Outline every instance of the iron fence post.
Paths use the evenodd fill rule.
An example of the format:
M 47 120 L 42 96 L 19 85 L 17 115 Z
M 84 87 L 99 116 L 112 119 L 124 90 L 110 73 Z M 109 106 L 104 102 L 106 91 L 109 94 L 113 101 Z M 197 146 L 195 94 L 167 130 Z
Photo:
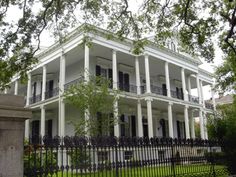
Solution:
M 175 170 L 175 163 L 174 165 L 175 161 L 174 152 L 174 148 L 173 139 L 171 139 L 171 145 L 170 143 L 171 147 L 171 167 L 173 174 L 174 177 L 176 177 Z
M 118 150 L 117 145 L 115 145 L 115 149 L 116 163 L 116 177 L 120 176 L 119 175 L 119 171 L 118 160 Z
M 117 146 L 119 145 L 115 145 L 115 161 L 116 165 L 115 163 L 116 168 L 115 166 L 116 170 L 116 177 L 120 176 L 119 175 L 119 171 L 118 162 L 118 150 Z

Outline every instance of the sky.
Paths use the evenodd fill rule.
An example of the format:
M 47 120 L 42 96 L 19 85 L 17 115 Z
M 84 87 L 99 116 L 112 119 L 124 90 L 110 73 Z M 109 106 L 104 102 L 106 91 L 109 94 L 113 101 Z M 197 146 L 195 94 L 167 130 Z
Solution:
M 203 63 L 200 67 L 203 69 L 213 73 L 216 67 L 220 65 L 223 61 L 222 58 L 222 52 L 216 44 L 215 46 L 216 54 L 213 63 L 208 63 L 203 59 L 201 59 L 202 63 Z M 41 36 L 41 46 L 43 47 L 47 47 L 51 45 L 55 42 L 51 32 L 49 31 L 44 31 Z M 19 9 L 15 8 L 10 8 L 8 17 L 7 17 L 9 21 L 14 21 L 18 19 L 21 14 Z M 137 11 L 137 6 L 143 1 L 137 0 L 129 0 L 130 7 L 129 5 L 130 10 L 135 11 Z M 204 95 L 204 99 L 206 99 L 206 100 L 211 98 L 210 86 L 205 86 L 203 87 Z M 197 91 L 196 89 L 192 91 L 192 95 L 197 96 Z M 37 10 L 37 6 L 36 5 L 35 10 Z M 217 41 L 214 43 L 217 44 Z M 218 95 L 214 96 L 217 97 L 217 96 Z

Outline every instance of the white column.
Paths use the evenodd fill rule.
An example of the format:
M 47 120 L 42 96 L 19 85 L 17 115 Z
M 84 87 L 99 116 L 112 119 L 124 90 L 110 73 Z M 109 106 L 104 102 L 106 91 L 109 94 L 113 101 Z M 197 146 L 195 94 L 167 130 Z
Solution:
M 120 135 L 120 128 L 119 121 L 118 106 L 118 101 L 115 101 L 114 105 L 112 106 L 114 106 L 114 110 L 113 115 L 114 113 L 114 118 L 116 121 L 116 123 L 114 127 L 114 135 L 115 137 L 119 137 Z
M 147 54 L 145 54 L 145 71 L 146 85 L 146 93 L 151 93 L 150 77 L 150 75 L 149 62 L 149 58 Z
M 6 87 L 4 90 L 4 94 L 7 94 L 8 91 Z
M 62 54 L 60 58 L 60 81 L 59 85 L 61 96 L 64 92 L 65 78 L 65 67 L 66 63 L 65 58 L 65 54 Z
M 139 63 L 139 59 L 136 55 L 135 60 L 135 65 L 136 79 L 137 93 L 139 96 L 141 93 L 141 89 L 140 86 L 141 88 L 140 79 L 140 74 Z
M 28 76 L 27 89 L 27 96 L 26 105 L 27 107 L 30 103 L 31 91 L 31 75 L 29 72 Z
M 204 130 L 204 135 L 205 139 L 209 140 L 208 139 L 207 125 L 207 119 L 206 112 L 203 112 L 203 116 Z
M 117 73 L 118 75 L 117 66 L 117 58 L 116 51 L 114 50 L 112 50 L 112 69 L 113 75 L 112 73 L 113 77 L 113 89 L 117 90 L 118 88 L 118 78 Z M 117 99 L 114 103 L 113 108 L 113 113 L 116 124 L 114 126 L 114 136 L 119 137 L 120 135 L 119 122 L 118 105 L 118 101 Z
M 59 88 L 60 92 L 59 93 L 59 114 L 58 119 L 59 117 L 58 124 L 58 130 L 59 136 L 64 136 L 65 130 L 65 104 L 63 99 L 62 96 L 64 92 L 65 76 L 65 61 L 66 63 L 65 59 L 65 55 L 63 53 L 60 58 L 60 77 L 59 81 L 60 79 Z
M 189 97 L 188 95 L 188 100 L 191 101 L 191 76 L 189 75 L 187 80 L 188 82 L 188 93 Z
M 193 115 L 193 111 L 191 111 L 190 123 L 191 125 L 191 138 L 194 139 L 195 139 L 195 123 Z
M 203 85 L 202 80 L 199 81 L 200 85 L 200 89 L 201 99 L 203 106 L 204 108 L 205 106 L 205 104 L 203 92 Z
M 44 65 L 43 68 L 42 83 L 42 91 L 41 100 L 44 101 L 45 99 L 46 85 L 46 78 L 47 72 L 46 65 Z
M 174 138 L 173 127 L 173 122 L 172 111 L 172 107 L 173 103 L 169 102 L 168 105 L 168 120 L 169 132 L 169 136 L 170 138 Z
M 138 137 L 143 137 L 143 129 L 142 114 L 142 109 L 141 102 L 139 99 L 137 102 L 137 117 L 138 131 Z
M 169 66 L 168 62 L 165 62 L 165 76 L 166 82 L 167 92 L 167 96 L 170 97 L 171 97 L 170 81 L 169 74 Z
M 214 85 L 212 85 L 211 88 L 212 102 L 213 106 L 213 110 L 216 111 L 216 107 L 215 96 Z
M 89 48 L 85 43 L 85 49 L 84 53 L 85 51 L 84 56 L 84 78 L 85 82 L 88 82 L 89 80 L 89 73 L 90 75 L 89 71 L 90 73 L 89 66 Z
M 14 95 L 18 95 L 18 80 L 16 80 L 15 83 L 14 91 Z
M 203 113 L 202 109 L 199 109 L 199 116 L 200 130 L 200 135 L 202 139 L 205 139 L 204 126 Z
M 196 77 L 197 89 L 199 100 L 199 104 L 203 103 L 202 102 L 201 94 L 200 87 L 199 75 L 197 73 Z
M 186 139 L 189 139 L 190 138 L 189 123 L 188 108 L 188 106 L 185 106 L 184 111 L 185 125 Z
M 60 136 L 64 137 L 65 135 L 65 106 L 64 99 L 62 99 L 61 102 L 61 109 L 60 107 L 61 111 L 61 114 L 60 117 L 61 115 L 60 122 L 61 127 L 60 130 L 61 128 L 60 132 Z
M 112 70 L 113 74 L 112 72 L 113 80 L 113 89 L 118 89 L 118 81 L 117 72 L 118 74 L 117 69 L 117 62 L 116 51 L 114 50 L 112 50 Z
M 27 105 L 28 107 L 30 103 L 31 91 L 31 73 L 28 74 L 27 90 L 26 107 Z M 29 119 L 25 121 L 25 138 L 28 139 L 29 137 L 29 132 L 30 126 Z
M 183 68 L 181 68 L 181 73 L 182 87 L 184 96 L 183 94 L 184 98 L 184 100 L 187 101 L 188 99 L 187 100 L 186 87 L 185 74 L 185 69 Z
M 42 104 L 41 109 L 41 120 L 40 124 L 41 124 L 40 134 L 42 138 L 45 136 L 45 108 Z
M 153 126 L 152 111 L 152 101 L 149 97 L 147 100 L 146 98 L 147 106 L 147 114 L 148 128 L 148 134 L 149 138 L 152 138 L 154 136 L 153 133 Z

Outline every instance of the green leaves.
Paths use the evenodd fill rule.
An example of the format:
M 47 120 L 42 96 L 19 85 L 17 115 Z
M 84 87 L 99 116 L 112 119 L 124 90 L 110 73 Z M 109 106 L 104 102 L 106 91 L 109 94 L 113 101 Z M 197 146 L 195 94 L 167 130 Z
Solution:
M 76 134 L 83 135 L 89 134 L 94 136 L 98 135 L 99 131 L 99 127 L 108 132 L 111 126 L 113 126 L 117 120 L 115 120 L 110 116 L 113 111 L 113 106 L 115 101 L 117 101 L 117 91 L 110 89 L 109 88 L 111 84 L 110 80 L 104 79 L 106 78 L 100 77 L 90 76 L 90 80 L 86 83 L 83 81 L 77 84 L 72 86 L 66 91 L 65 96 L 67 103 L 77 108 L 80 116 L 78 118 L 75 122 L 71 122 L 75 125 Z M 85 114 L 87 112 L 89 112 L 89 118 L 87 121 Z M 97 118 L 97 113 L 102 113 L 99 120 Z

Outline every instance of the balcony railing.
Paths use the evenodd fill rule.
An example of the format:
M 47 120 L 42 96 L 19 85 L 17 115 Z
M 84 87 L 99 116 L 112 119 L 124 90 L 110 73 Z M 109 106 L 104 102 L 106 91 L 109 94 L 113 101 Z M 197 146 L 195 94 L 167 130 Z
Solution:
M 130 84 L 128 85 L 120 85 L 118 82 L 119 88 L 120 92 L 121 91 L 133 93 L 137 93 L 137 86 L 135 85 Z
M 45 99 L 51 98 L 57 96 L 59 93 L 59 88 L 57 87 L 52 90 L 49 90 L 45 92 Z
M 41 101 L 41 97 L 42 99 L 41 94 L 37 94 L 39 95 L 35 95 L 30 98 L 30 104 L 31 104 Z
M 172 98 L 176 98 L 179 99 L 184 100 L 183 94 L 181 92 L 177 92 L 173 90 L 171 90 L 171 96 Z
M 67 90 L 72 86 L 76 85 L 80 83 L 85 79 L 83 78 L 85 77 L 81 76 L 80 77 L 67 83 L 64 85 L 64 89 Z
M 189 99 L 189 101 L 195 103 L 199 103 L 199 97 L 194 96 L 190 95 L 188 95 Z
M 151 85 L 151 92 L 159 95 L 167 96 L 167 89 L 164 89 L 160 87 L 153 85 Z
M 210 102 L 205 102 L 205 107 L 208 109 L 212 109 L 213 111 L 214 107 L 213 104 L 209 103 Z

